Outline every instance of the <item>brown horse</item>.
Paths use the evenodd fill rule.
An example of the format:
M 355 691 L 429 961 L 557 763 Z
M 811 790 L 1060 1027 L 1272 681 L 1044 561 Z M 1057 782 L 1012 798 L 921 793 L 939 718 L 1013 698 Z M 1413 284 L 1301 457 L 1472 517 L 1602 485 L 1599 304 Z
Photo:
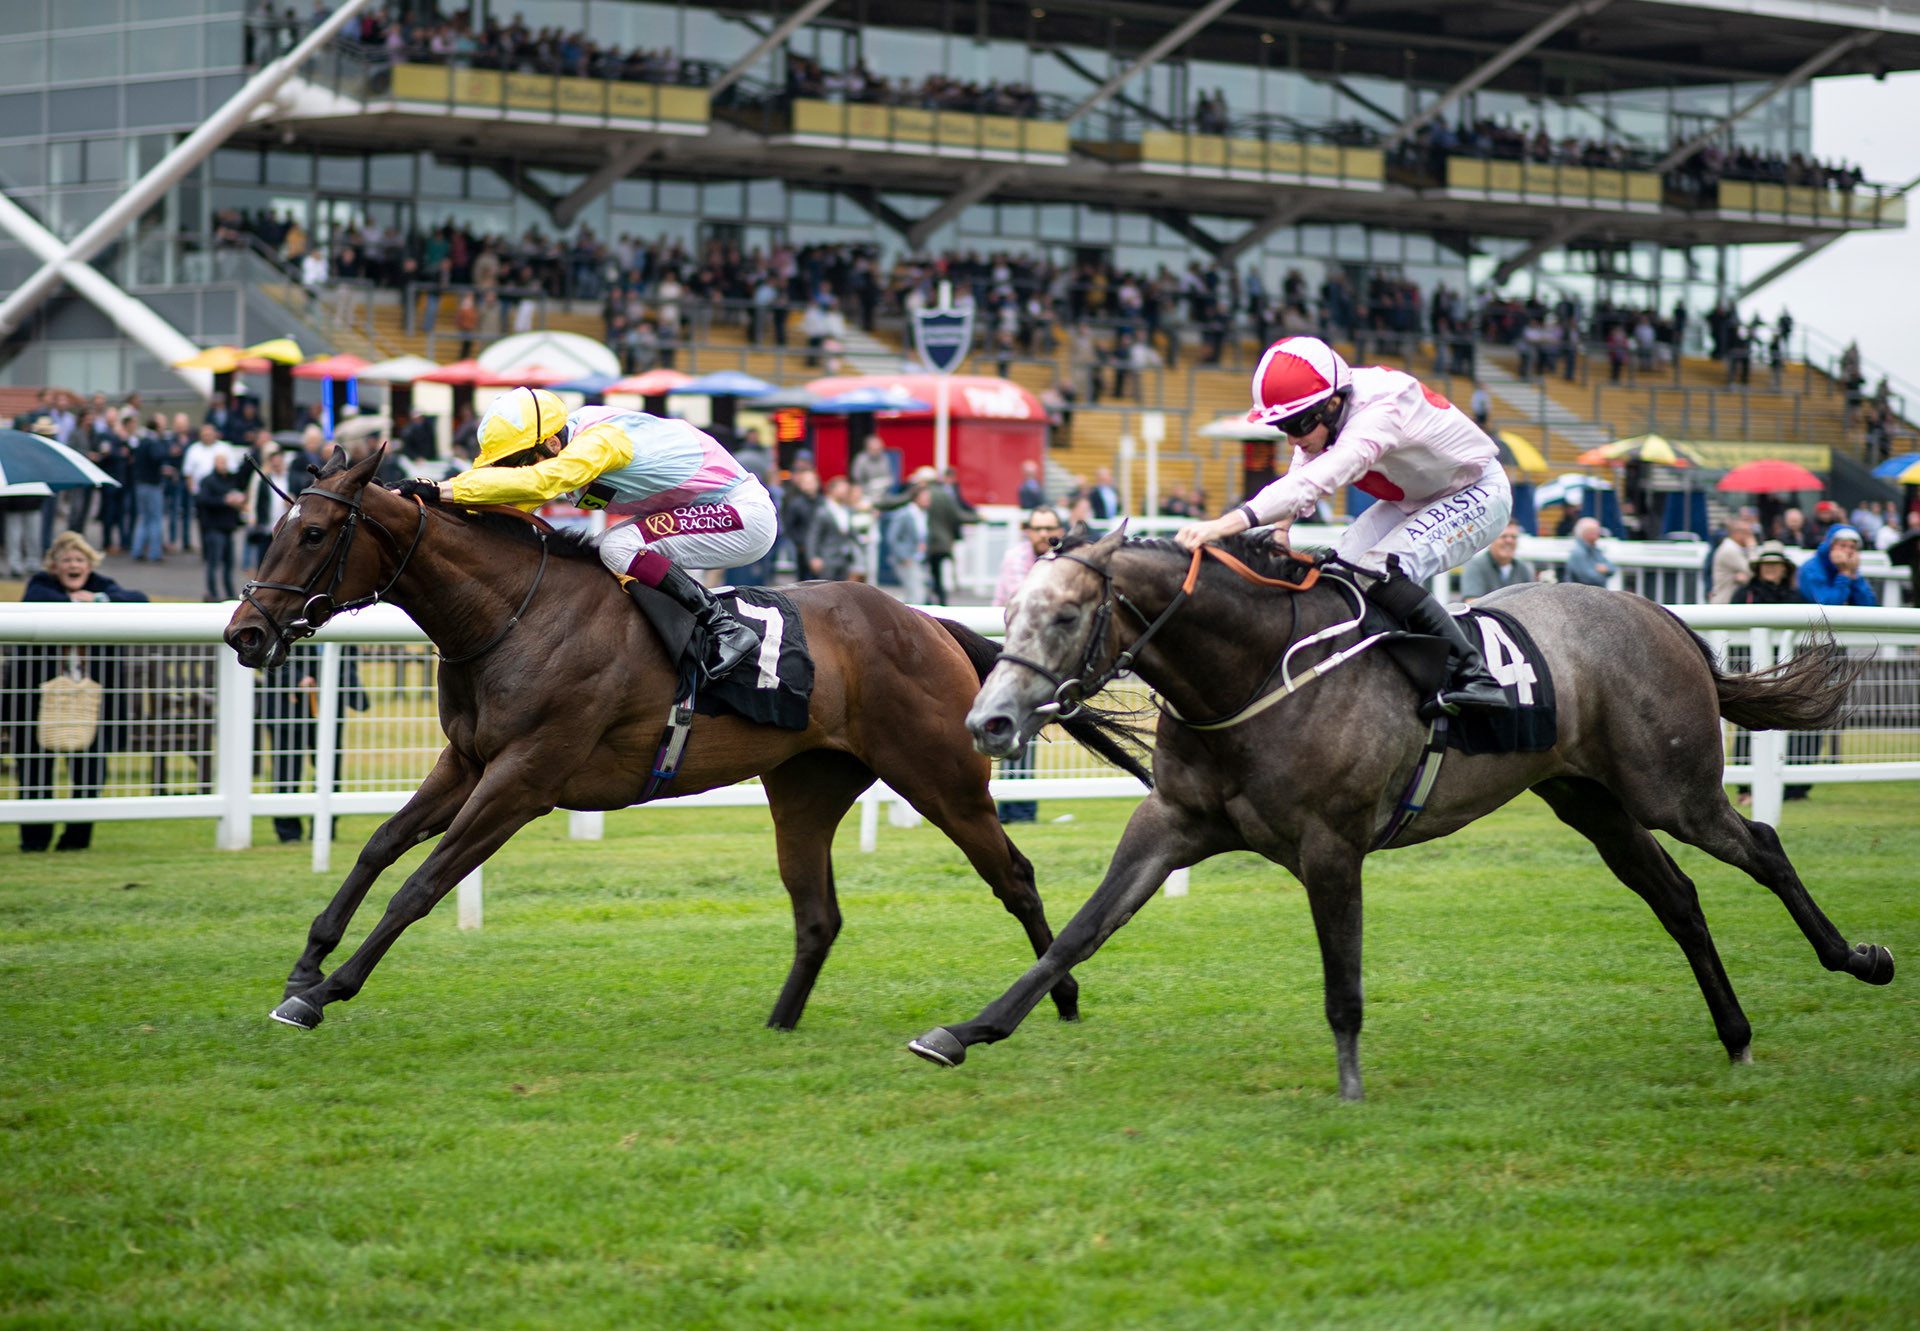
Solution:
M 244 665 L 270 666 L 337 612 L 386 599 L 404 609 L 440 649 L 439 712 L 449 742 L 416 794 L 375 832 L 329 905 L 317 916 L 274 1018 L 310 1030 L 328 1003 L 353 998 L 398 935 L 531 820 L 553 809 L 616 810 L 640 800 L 673 696 L 675 673 L 657 636 L 581 537 L 543 532 L 517 518 L 425 507 L 371 483 L 378 455 L 353 466 L 329 466 L 284 518 L 224 636 Z M 989 763 L 974 750 L 963 718 L 996 653 L 995 645 L 963 628 L 911 609 L 877 589 L 854 583 L 814 583 L 791 590 L 816 667 L 809 726 L 800 732 L 728 717 L 698 717 L 672 793 L 688 794 L 761 776 L 774 819 L 780 874 L 790 895 L 796 927 L 795 959 L 767 1024 L 794 1027 L 841 925 L 830 858 L 833 834 L 849 808 L 878 777 L 957 843 L 1042 956 L 1053 941 L 1028 862 L 1002 831 L 988 789 Z M 375 879 L 409 848 L 444 832 L 439 844 L 393 897 L 384 915 L 348 960 L 324 978 L 320 969 Z M 1097 718 L 1067 726 L 1078 740 L 1148 782 L 1146 772 Z M 1052 991 L 1063 1020 L 1077 1016 L 1077 988 L 1070 976 Z

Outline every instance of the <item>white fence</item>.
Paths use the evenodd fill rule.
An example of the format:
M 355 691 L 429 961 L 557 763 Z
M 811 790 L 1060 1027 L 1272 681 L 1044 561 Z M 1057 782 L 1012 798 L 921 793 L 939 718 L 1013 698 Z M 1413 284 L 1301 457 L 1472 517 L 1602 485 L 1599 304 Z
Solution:
M 0 779 L 0 823 L 91 821 L 169 817 L 217 819 L 216 845 L 246 849 L 257 817 L 312 817 L 315 870 L 327 870 L 331 821 L 342 815 L 390 814 L 410 796 L 443 745 L 434 702 L 435 656 L 418 628 L 391 606 L 337 619 L 295 661 L 270 674 L 243 669 L 220 640 L 231 607 L 215 605 L 15 605 L 0 605 L 0 651 L 10 662 L 89 651 L 106 688 L 100 735 L 87 755 L 47 754 L 31 721 L 39 699 L 17 669 L 8 670 L 0 694 L 1 733 L 11 750 L 7 779 Z M 1676 613 L 1706 634 L 1741 668 L 1774 663 L 1825 616 L 1851 650 L 1871 659 L 1850 700 L 1851 719 L 1841 729 L 1808 735 L 1746 734 L 1728 726 L 1728 781 L 1752 785 L 1754 817 L 1776 823 L 1787 785 L 1920 778 L 1920 609 L 1677 606 Z M 1049 800 L 1137 795 L 1138 785 L 1065 740 L 1037 745 L 1033 774 L 995 776 L 996 798 Z M 751 805 L 763 801 L 756 783 L 671 800 L 680 805 Z M 953 607 L 940 612 L 994 637 L 1002 631 L 998 609 Z M 893 797 L 877 786 L 863 809 L 863 845 L 872 849 L 879 806 Z M 597 836 L 599 814 L 575 814 L 575 835 Z

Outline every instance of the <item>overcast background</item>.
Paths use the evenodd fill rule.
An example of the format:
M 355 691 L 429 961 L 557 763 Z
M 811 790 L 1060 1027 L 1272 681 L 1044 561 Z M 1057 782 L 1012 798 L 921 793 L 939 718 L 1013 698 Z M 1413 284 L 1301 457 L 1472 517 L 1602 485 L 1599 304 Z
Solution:
M 1920 405 L 1920 230 L 1920 190 L 1908 198 L 1915 219 L 1898 233 L 1849 235 L 1762 290 L 1741 309 L 1746 316 L 1757 313 L 1771 323 L 1785 306 L 1797 321 L 1838 344 L 1857 338 L 1870 380 L 1889 372 L 1910 413 Z M 1884 82 L 1861 76 L 1816 81 L 1813 88 L 1813 152 L 1823 160 L 1843 159 L 1859 163 L 1869 181 L 1898 187 L 1920 173 L 1920 73 L 1890 75 Z M 1742 251 L 1742 273 L 1756 277 L 1796 247 L 1755 246 Z M 1826 359 L 1818 339 L 1809 351 L 1817 362 Z

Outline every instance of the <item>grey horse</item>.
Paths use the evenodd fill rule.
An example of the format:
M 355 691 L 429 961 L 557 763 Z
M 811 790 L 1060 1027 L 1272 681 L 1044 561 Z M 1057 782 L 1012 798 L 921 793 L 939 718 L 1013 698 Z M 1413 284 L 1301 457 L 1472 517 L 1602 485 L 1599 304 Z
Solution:
M 1304 883 L 1320 946 L 1342 1098 L 1360 1099 L 1362 861 L 1394 813 L 1424 744 L 1413 685 L 1380 650 L 1359 653 L 1243 724 L 1202 731 L 1176 718 L 1220 718 L 1281 687 L 1277 663 L 1290 644 L 1329 631 L 1290 662 L 1289 677 L 1356 640 L 1353 597 L 1331 576 L 1300 592 L 1255 583 L 1211 563 L 1203 571 L 1169 541 L 1127 540 L 1118 532 L 1096 542 L 1076 535 L 1041 560 L 1008 606 L 1006 653 L 984 681 L 967 719 L 978 749 L 1004 756 L 1051 713 L 1127 663 L 1163 700 L 1154 761 L 1156 787 L 1131 817 L 1100 886 L 1034 966 L 973 1020 L 933 1029 L 908 1046 L 930 1062 L 956 1066 L 970 1045 L 1007 1038 L 1041 998 L 1141 908 L 1171 872 L 1225 851 L 1254 850 L 1284 867 Z M 1446 836 L 1530 789 L 1594 844 L 1614 874 L 1645 900 L 1688 958 L 1728 1056 L 1748 1062 L 1751 1031 L 1716 952 L 1693 884 L 1651 834 L 1657 828 L 1747 873 L 1778 895 L 1825 967 L 1877 985 L 1892 980 L 1893 956 L 1879 945 L 1850 946 L 1807 893 L 1771 827 L 1742 818 L 1723 789 L 1722 717 L 1753 729 L 1820 729 L 1836 717 L 1853 670 L 1830 638 L 1768 673 L 1724 674 L 1701 639 L 1661 606 L 1633 595 L 1571 584 L 1512 586 L 1492 598 L 1535 638 L 1558 689 L 1558 744 L 1538 753 L 1447 757 L 1423 813 L 1386 844 L 1395 848 Z M 1223 544 L 1260 565 L 1264 546 L 1238 537 Z

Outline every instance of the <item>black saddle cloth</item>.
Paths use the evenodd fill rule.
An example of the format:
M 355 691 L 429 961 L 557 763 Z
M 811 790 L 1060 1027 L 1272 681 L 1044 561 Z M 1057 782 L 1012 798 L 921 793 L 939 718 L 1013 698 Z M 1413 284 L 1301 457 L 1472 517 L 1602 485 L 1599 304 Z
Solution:
M 721 587 L 712 593 L 762 637 L 762 648 L 720 680 L 702 683 L 695 692 L 695 711 L 708 715 L 738 715 L 752 722 L 803 731 L 809 723 L 810 697 L 815 673 L 801 617 L 787 596 L 763 587 Z M 677 695 L 684 697 L 691 683 L 698 679 L 707 644 L 690 611 L 660 591 L 637 584 L 628 589 L 663 642 L 681 685 Z

